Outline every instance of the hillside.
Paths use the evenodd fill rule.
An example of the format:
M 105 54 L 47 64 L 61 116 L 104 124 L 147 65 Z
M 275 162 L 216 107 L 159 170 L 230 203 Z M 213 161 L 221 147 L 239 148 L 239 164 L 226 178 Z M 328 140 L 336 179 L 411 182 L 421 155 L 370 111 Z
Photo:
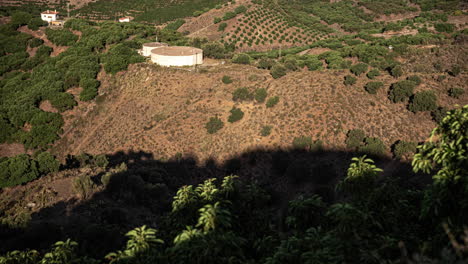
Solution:
M 255 263 L 379 263 L 398 264 L 435 263 L 464 263 L 468 261 L 468 192 L 468 7 L 465 1 L 446 0 L 216 0 L 70 1 L 72 12 L 63 27 L 50 26 L 39 18 L 40 11 L 54 8 L 66 14 L 67 1 L 11 1 L 0 3 L 0 242 L 0 263 L 44 264 Z M 143 44 L 156 41 L 203 54 L 203 63 L 195 66 L 164 67 L 139 54 Z M 121 15 L 134 18 L 128 24 L 115 21 Z

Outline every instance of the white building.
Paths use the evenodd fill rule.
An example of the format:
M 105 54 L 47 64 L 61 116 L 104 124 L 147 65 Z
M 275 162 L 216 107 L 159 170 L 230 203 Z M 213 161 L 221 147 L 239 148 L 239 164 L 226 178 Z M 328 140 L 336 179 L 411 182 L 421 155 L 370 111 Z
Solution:
M 59 16 L 59 12 L 55 11 L 51 11 L 47 10 L 47 11 L 41 13 L 41 19 L 50 23 L 53 21 L 54 21 L 58 20 Z
M 152 42 L 150 43 L 144 43 L 141 51 L 141 55 L 146 57 L 150 57 L 151 56 L 151 52 L 154 48 L 155 49 L 163 47 L 167 47 L 168 45 L 169 44 L 158 42 Z
M 131 18 L 129 17 L 121 17 L 123 18 L 119 18 L 119 22 L 123 23 L 126 22 L 130 22 L 131 20 Z
M 151 60 L 152 62 L 162 66 L 191 66 L 198 65 L 203 63 L 203 50 L 196 48 L 192 47 L 178 46 L 174 46 L 170 47 L 164 47 L 156 48 L 151 50 Z

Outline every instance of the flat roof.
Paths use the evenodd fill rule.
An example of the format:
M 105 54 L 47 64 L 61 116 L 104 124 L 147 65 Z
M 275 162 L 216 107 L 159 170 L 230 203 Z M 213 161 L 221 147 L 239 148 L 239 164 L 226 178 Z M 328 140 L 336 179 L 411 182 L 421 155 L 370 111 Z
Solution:
M 57 11 L 50 11 L 48 10 L 41 13 L 42 14 L 59 14 L 59 12 Z
M 153 54 L 171 56 L 185 56 L 198 54 L 203 52 L 203 50 L 194 47 L 178 46 L 171 46 L 169 47 L 163 47 L 156 49 L 151 50 L 152 55 Z
M 168 44 L 159 42 L 153 42 L 149 43 L 144 43 L 143 46 L 146 47 L 157 47 L 168 46 Z

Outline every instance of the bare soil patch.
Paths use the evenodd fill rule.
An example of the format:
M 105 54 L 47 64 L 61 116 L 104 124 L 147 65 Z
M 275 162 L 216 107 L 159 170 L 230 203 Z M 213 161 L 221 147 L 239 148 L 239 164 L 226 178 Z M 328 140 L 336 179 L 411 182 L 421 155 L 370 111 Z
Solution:
M 58 110 L 54 107 L 51 105 L 50 101 L 46 100 L 40 103 L 39 108 L 44 111 L 49 112 L 58 113 Z
M 10 157 L 26 153 L 26 151 L 23 145 L 24 144 L 14 143 L 10 143 L 12 144 L 6 143 L 2 144 L 0 144 L 0 157 Z

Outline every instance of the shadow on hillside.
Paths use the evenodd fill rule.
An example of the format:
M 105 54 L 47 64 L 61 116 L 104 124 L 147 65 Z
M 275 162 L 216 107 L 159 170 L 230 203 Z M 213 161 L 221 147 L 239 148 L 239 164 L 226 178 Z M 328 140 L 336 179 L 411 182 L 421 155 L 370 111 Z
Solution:
M 220 164 L 212 160 L 199 164 L 194 156 L 183 156 L 164 161 L 157 160 L 152 154 L 143 152 L 116 153 L 108 156 L 110 162 L 109 167 L 119 167 L 122 162 L 127 163 L 127 170 L 113 174 L 105 188 L 85 201 L 78 201 L 74 198 L 57 204 L 33 214 L 29 226 L 24 229 L 10 229 L 0 226 L 1 251 L 30 248 L 41 249 L 48 249 L 54 242 L 68 238 L 79 242 L 80 249 L 95 257 L 101 257 L 111 251 L 122 248 L 125 240 L 124 234 L 131 229 L 145 224 L 157 228 L 163 228 L 163 215 L 171 210 L 172 198 L 179 187 L 190 184 L 198 184 L 209 178 L 221 179 L 225 176 L 233 174 L 240 176 L 242 180 L 257 184 L 272 196 L 271 207 L 278 211 L 285 207 L 288 201 L 301 193 L 318 194 L 328 203 L 344 198 L 335 195 L 335 184 L 344 176 L 352 158 L 360 154 L 343 151 L 321 151 L 313 152 L 302 150 L 259 149 L 243 153 Z M 374 157 L 377 166 L 384 169 L 383 177 L 395 177 L 401 185 L 421 186 L 425 181 L 423 176 L 413 174 L 409 164 L 385 158 Z M 93 175 L 92 180 L 100 186 L 103 175 Z M 163 238 L 168 242 L 174 238 Z

